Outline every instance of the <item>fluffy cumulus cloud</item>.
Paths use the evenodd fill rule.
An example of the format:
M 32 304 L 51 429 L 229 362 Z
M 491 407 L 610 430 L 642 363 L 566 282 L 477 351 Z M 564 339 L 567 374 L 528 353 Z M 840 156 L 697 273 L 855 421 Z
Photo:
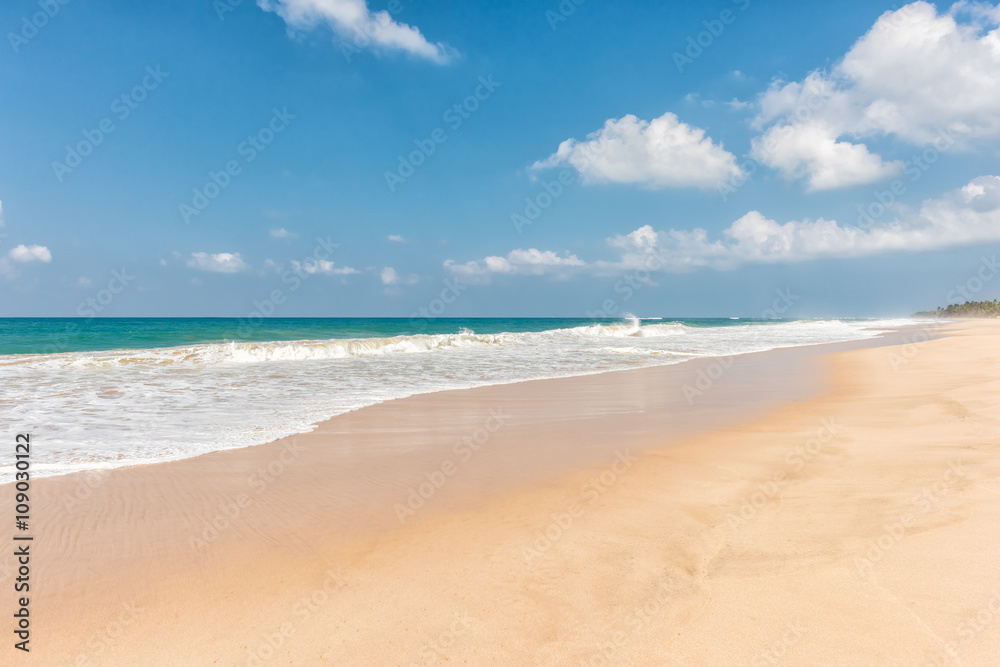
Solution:
M 879 155 L 871 153 L 865 145 L 838 140 L 838 134 L 823 122 L 773 126 L 761 137 L 753 141 L 753 155 L 767 165 L 780 171 L 787 179 L 807 178 L 808 189 L 816 191 L 872 183 L 894 177 L 903 170 L 902 161 L 885 162 Z
M 51 263 L 52 259 L 51 251 L 47 247 L 38 245 L 27 245 L 21 244 L 9 250 L 5 256 L 0 256 L 0 274 L 8 279 L 13 279 L 19 274 L 15 267 L 16 264 L 24 264 L 36 262 L 41 263 Z
M 572 255 L 561 257 L 550 251 L 516 250 L 504 257 L 496 256 L 461 264 L 448 261 L 445 266 L 458 275 L 474 278 L 498 274 L 542 274 L 568 267 L 582 268 L 592 273 L 605 274 L 639 270 L 676 272 L 700 268 L 731 269 L 741 265 L 789 263 L 816 259 L 861 257 L 893 252 L 935 250 L 955 246 L 1000 241 L 1000 176 L 982 176 L 940 198 L 926 200 L 917 211 L 904 211 L 884 221 L 867 216 L 860 217 L 853 225 L 824 219 L 778 222 L 752 210 L 734 222 L 714 239 L 702 228 L 660 231 L 647 224 L 630 233 L 609 238 L 606 243 L 620 255 L 616 260 L 585 262 Z
M 430 44 L 417 28 L 395 21 L 389 11 L 371 11 L 365 0 L 258 0 L 258 4 L 263 10 L 277 13 L 292 30 L 309 30 L 325 23 L 340 37 L 345 54 L 357 49 L 370 47 L 378 49 L 400 51 L 438 63 L 445 63 L 451 59 L 453 51 L 444 44 Z
M 980 141 L 1000 139 L 1000 31 L 1000 10 L 992 5 L 960 2 L 942 14 L 930 3 L 919 1 L 881 15 L 873 26 L 829 72 L 814 72 L 799 82 L 776 81 L 761 97 L 755 125 L 765 131 L 754 143 L 754 157 L 791 179 L 805 178 L 810 189 L 821 190 L 873 182 L 893 176 L 902 166 L 896 162 L 886 162 L 863 143 L 876 137 L 891 137 L 920 147 L 935 144 L 967 148 Z
M 707 137 L 705 131 L 681 122 L 675 114 L 669 112 L 651 121 L 642 120 L 633 115 L 607 120 L 601 129 L 588 135 L 584 141 L 568 139 L 560 144 L 556 152 L 547 158 L 532 165 L 534 171 L 566 164 L 579 172 L 586 183 L 631 183 L 653 188 L 686 187 L 713 187 L 738 174 L 735 156 Z
M 249 268 L 239 253 L 217 253 L 193 252 L 187 262 L 188 267 L 210 272 L 223 273 L 239 273 Z
M 47 247 L 38 245 L 31 245 L 29 246 L 21 244 L 13 248 L 9 251 L 8 256 L 12 261 L 20 263 L 28 263 L 33 262 L 50 263 L 52 260 L 52 255 L 50 251 Z
M 516 249 L 508 253 L 505 257 L 497 256 L 490 256 L 480 260 L 475 260 L 460 264 L 448 259 L 443 266 L 454 274 L 471 281 L 485 281 L 493 274 L 522 275 L 567 275 L 572 271 L 587 265 L 576 256 L 570 253 L 560 255 L 552 251 L 543 251 L 533 248 L 529 249 Z

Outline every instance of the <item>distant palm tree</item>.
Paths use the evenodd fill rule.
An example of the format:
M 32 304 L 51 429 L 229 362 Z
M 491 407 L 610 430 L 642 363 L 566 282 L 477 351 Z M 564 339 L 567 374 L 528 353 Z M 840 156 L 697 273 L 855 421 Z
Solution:
M 945 308 L 938 307 L 936 311 L 926 311 L 915 313 L 914 316 L 921 317 L 942 317 L 946 318 L 953 317 L 966 317 L 991 318 L 1000 317 L 1000 300 L 992 300 L 994 301 L 967 302 L 960 304 L 953 304 Z

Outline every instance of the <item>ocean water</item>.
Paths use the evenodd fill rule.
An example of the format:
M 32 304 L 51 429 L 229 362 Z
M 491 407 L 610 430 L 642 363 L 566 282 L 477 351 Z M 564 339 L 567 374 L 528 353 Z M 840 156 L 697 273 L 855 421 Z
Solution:
M 240 319 L 0 319 L 0 421 L 9 435 L 25 431 L 33 433 L 32 470 L 39 476 L 184 458 L 216 450 L 259 444 L 312 429 L 319 421 L 365 406 L 418 393 L 678 363 L 698 357 L 727 356 L 784 347 L 870 338 L 912 320 L 845 320 L 649 319 L 599 320 L 577 319 L 268 319 L 253 324 Z M 9 459 L 0 459 L 0 482 L 12 481 L 14 471 Z

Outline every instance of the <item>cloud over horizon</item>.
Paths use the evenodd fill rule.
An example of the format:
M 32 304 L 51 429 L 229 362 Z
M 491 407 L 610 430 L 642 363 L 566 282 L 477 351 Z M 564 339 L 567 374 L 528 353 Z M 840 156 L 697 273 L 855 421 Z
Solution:
M 887 222 L 864 221 L 859 226 L 841 225 L 835 220 L 821 218 L 780 223 L 755 210 L 750 211 L 735 221 L 716 239 L 710 239 L 705 228 L 659 231 L 646 224 L 630 233 L 607 238 L 607 245 L 621 253 L 617 260 L 586 262 L 573 255 L 562 257 L 551 251 L 516 249 L 505 257 L 493 256 L 460 264 L 448 259 L 444 268 L 465 278 L 486 279 L 492 275 L 568 275 L 567 267 L 600 275 L 644 268 L 653 271 L 679 272 L 702 268 L 726 270 L 749 264 L 777 264 L 819 259 L 862 257 L 893 252 L 917 252 L 1000 240 L 1000 176 L 984 175 L 940 198 L 925 200 L 918 211 L 898 210 L 895 218 Z

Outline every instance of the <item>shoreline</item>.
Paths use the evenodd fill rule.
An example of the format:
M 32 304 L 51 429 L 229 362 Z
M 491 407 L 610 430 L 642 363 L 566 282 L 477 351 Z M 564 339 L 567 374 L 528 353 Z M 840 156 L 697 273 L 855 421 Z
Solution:
M 728 360 L 786 350 L 815 350 L 833 346 L 861 344 L 876 345 L 887 336 L 901 335 L 907 331 L 919 329 L 940 329 L 948 323 L 916 323 L 906 326 L 895 326 L 892 331 L 880 333 L 870 338 L 842 341 L 783 346 L 760 351 L 733 354 L 690 358 L 676 363 L 614 369 L 547 377 L 519 379 L 465 387 L 437 389 L 384 400 L 349 410 L 311 424 L 310 429 L 262 442 L 239 445 L 197 453 L 186 453 L 174 458 L 144 460 L 117 465 L 82 469 L 35 476 L 35 480 L 72 475 L 105 474 L 112 471 L 195 459 L 220 452 L 235 451 L 264 446 L 313 433 L 325 423 L 342 416 L 390 402 L 451 392 L 457 392 L 543 381 L 563 380 L 627 372 L 640 371 L 694 363 L 712 364 L 720 360 Z M 0 482 L 0 489 L 15 481 L 14 480 Z M 42 465 L 62 465 L 46 463 Z
M 284 638 L 270 653 L 300 662 L 363 662 L 377 656 L 387 664 L 428 664 L 444 658 L 482 662 L 500 655 L 534 664 L 589 660 L 608 641 L 615 661 L 716 662 L 759 630 L 797 638 L 786 626 L 794 596 L 763 615 L 762 626 L 732 637 L 734 618 L 773 598 L 780 573 L 836 564 L 846 536 L 864 526 L 878 540 L 882 527 L 871 522 L 884 507 L 864 500 L 880 487 L 838 486 L 819 495 L 836 511 L 818 524 L 793 512 L 791 532 L 777 528 L 789 503 L 805 502 L 815 515 L 820 498 L 797 493 L 798 486 L 823 480 L 854 460 L 873 456 L 854 441 L 889 447 L 861 435 L 862 426 L 836 421 L 838 410 L 863 419 L 869 402 L 881 410 L 897 410 L 900 397 L 878 393 L 901 377 L 885 363 L 905 337 L 906 331 L 876 339 L 745 354 L 691 406 L 677 384 L 697 376 L 698 362 L 412 396 L 341 415 L 298 439 L 298 458 L 284 441 L 153 465 L 117 469 L 72 510 L 58 512 L 58 500 L 72 474 L 35 480 L 39 538 L 37 609 L 60 641 L 35 649 L 65 665 L 132 606 L 126 631 L 97 641 L 98 662 L 141 653 L 153 664 L 218 660 L 224 664 L 263 664 L 273 632 Z M 931 349 L 981 352 L 962 322 L 924 344 L 901 372 L 914 372 L 916 396 L 932 381 L 919 373 L 939 371 Z M 794 483 L 774 478 L 772 453 L 787 447 L 774 439 L 805 445 L 818 440 L 818 453 L 804 452 L 807 477 L 785 470 Z M 435 487 L 429 499 L 402 523 L 387 507 L 423 483 Z M 932 484 L 935 478 L 909 458 L 888 462 L 881 453 L 865 476 L 901 470 Z M 727 528 L 725 507 L 736 508 L 761 492 L 767 500 L 745 527 Z M 800 591 L 829 605 L 830 579 L 778 581 L 780 591 Z M 467 461 L 452 457 L 454 443 L 480 429 L 487 438 Z M 796 549 L 747 579 L 764 554 L 785 548 L 775 536 L 787 536 Z M 235 493 L 254 473 L 261 492 L 244 505 Z M 490 408 L 504 407 L 514 405 L 510 421 L 491 431 Z M 835 417 L 836 439 L 822 440 L 819 412 Z M 693 641 L 666 640 L 665 629 L 676 626 Z M 815 630 L 794 642 L 797 652 L 817 641 Z M 729 612 L 719 615 L 719 587 L 727 590 Z M 936 413 L 935 428 L 944 433 L 955 424 Z M 831 526 L 846 533 L 835 540 L 816 535 Z M 277 461 L 285 467 L 269 478 L 259 472 Z M 215 535 L 197 530 L 222 516 Z M 911 443 L 922 437 L 919 430 L 900 426 Z M 442 465 L 444 457 L 465 465 L 450 473 Z M 746 548 L 760 555 L 734 561 L 730 557 Z M 645 619 L 642 605 L 655 603 L 661 611 Z M 339 443 L 336 457 L 321 441 Z M 859 515 L 847 500 L 869 507 Z M 753 640 L 766 647 L 766 632 Z M 950 490 L 938 504 L 955 500 Z

